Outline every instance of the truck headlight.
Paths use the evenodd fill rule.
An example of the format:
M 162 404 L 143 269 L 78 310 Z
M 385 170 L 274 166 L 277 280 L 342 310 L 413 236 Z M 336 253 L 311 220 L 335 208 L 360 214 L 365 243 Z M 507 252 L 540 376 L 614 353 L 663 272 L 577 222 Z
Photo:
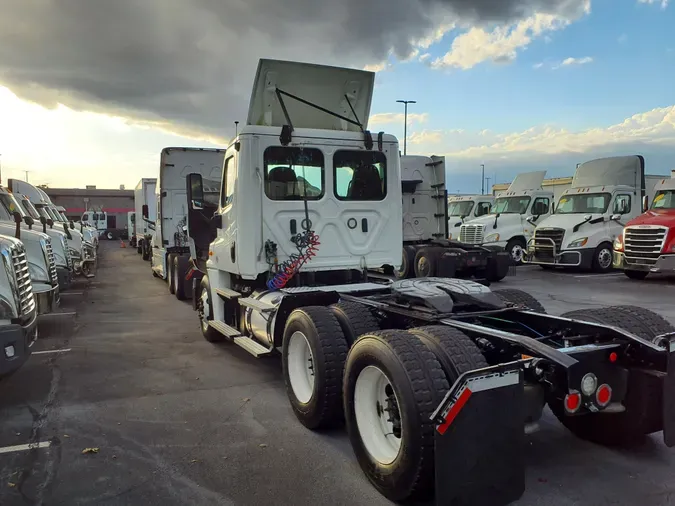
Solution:
M 497 242 L 500 240 L 500 235 L 497 233 L 489 235 L 484 239 L 485 244 L 486 243 L 490 243 Z
M 18 317 L 18 315 L 14 305 L 5 299 L 0 297 L 0 320 L 10 320 Z
M 569 243 L 567 247 L 570 248 L 580 248 L 584 246 L 585 246 L 588 241 L 588 237 L 583 237 L 585 238 L 580 238 L 573 241 Z

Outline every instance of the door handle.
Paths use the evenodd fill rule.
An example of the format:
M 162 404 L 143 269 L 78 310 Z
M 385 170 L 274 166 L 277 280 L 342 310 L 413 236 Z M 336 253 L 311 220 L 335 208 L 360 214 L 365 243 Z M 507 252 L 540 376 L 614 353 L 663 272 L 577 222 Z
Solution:
M 361 222 L 363 232 L 367 232 L 368 230 L 368 222 L 367 218 L 363 218 Z

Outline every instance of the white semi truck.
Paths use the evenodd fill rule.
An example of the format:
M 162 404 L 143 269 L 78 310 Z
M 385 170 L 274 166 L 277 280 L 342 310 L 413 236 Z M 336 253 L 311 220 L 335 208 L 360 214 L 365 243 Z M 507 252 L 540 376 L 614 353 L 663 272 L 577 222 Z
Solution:
M 31 281 L 33 293 L 35 298 L 39 315 L 53 312 L 58 308 L 60 301 L 59 283 L 56 266 L 56 262 L 52 246 L 52 240 L 48 234 L 33 230 L 27 230 L 23 228 L 24 223 L 31 228 L 36 222 L 30 217 L 24 216 L 12 198 L 8 203 L 0 205 L 0 234 L 13 237 L 21 241 L 25 248 L 28 269 Z M 0 199 L 7 203 L 7 196 L 11 197 L 4 187 L 0 187 Z M 11 212 L 8 208 L 14 208 Z
M 245 125 L 227 148 L 219 201 L 207 206 L 201 173 L 187 174 L 188 225 L 202 277 L 195 298 L 201 331 L 207 341 L 230 341 L 258 357 L 279 353 L 290 407 L 299 421 L 311 430 L 345 423 L 355 457 L 373 486 L 391 501 L 427 500 L 435 494 L 435 504 L 485 504 L 501 506 L 520 498 L 525 488 L 525 432 L 541 418 L 545 404 L 574 435 L 602 444 L 614 444 L 662 431 L 666 446 L 675 446 L 675 413 L 660 402 L 675 396 L 675 369 L 675 328 L 650 310 L 623 306 L 577 310 L 560 316 L 550 317 L 535 298 L 519 290 L 496 291 L 470 280 L 435 278 L 369 282 L 368 267 L 388 265 L 400 268 L 402 184 L 398 140 L 383 132 L 373 135 L 367 128 L 374 83 L 373 72 L 273 60 L 260 60 Z
M 516 265 L 521 263 L 527 244 L 533 233 L 537 223 L 551 214 L 554 206 L 553 192 L 541 189 L 546 171 L 536 171 L 527 173 L 521 173 L 516 177 L 507 190 L 498 194 L 495 199 L 489 214 L 483 216 L 461 225 L 458 240 L 462 243 L 494 247 L 505 250 Z
M 452 196 L 448 197 L 448 239 L 458 241 L 461 225 L 474 219 L 489 214 L 494 202 L 494 196 L 490 194 L 486 195 L 474 195 Z
M 395 273 L 397 278 L 425 277 L 474 278 L 491 282 L 501 280 L 507 275 L 510 263 L 507 254 L 477 245 L 462 244 L 448 239 L 447 191 L 445 185 L 445 156 L 418 156 L 402 156 L 400 162 L 401 168 L 403 227 L 403 246 L 401 266 Z
M 546 268 L 561 267 L 576 267 L 597 272 L 607 272 L 612 269 L 614 240 L 621 234 L 626 223 L 646 211 L 645 196 L 651 202 L 655 184 L 666 176 L 646 175 L 644 158 L 639 155 L 600 158 L 585 162 L 576 169 L 571 188 L 565 191 L 559 199 L 555 214 L 537 223 L 533 238 L 529 242 L 526 261 Z
M 190 173 L 198 173 L 202 175 L 207 190 L 205 194 L 207 199 L 217 202 L 223 165 L 225 150 L 217 149 L 180 147 L 167 147 L 161 151 L 159 174 L 156 186 L 155 199 L 157 214 L 151 242 L 151 268 L 154 275 L 167 281 L 170 293 L 174 294 L 180 300 L 191 297 L 192 281 L 184 278 L 188 272 L 191 253 L 187 230 L 187 220 L 188 208 L 186 184 L 186 176 Z M 150 216 L 150 203 L 142 206 L 142 217 L 147 221 Z
M 72 283 L 74 272 L 73 250 L 75 246 L 72 235 L 61 227 L 54 229 L 55 221 L 54 216 L 48 208 L 48 204 L 43 198 L 42 194 L 33 186 L 23 181 L 9 178 L 8 187 L 13 197 L 8 199 L 8 204 L 18 204 L 17 209 L 23 216 L 28 215 L 41 224 L 41 231 L 51 237 L 53 250 L 55 258 L 60 291 L 67 290 Z
M 151 254 L 151 243 L 157 217 L 156 178 L 142 178 L 136 186 L 134 192 L 135 215 L 136 247 L 138 252 L 144 260 L 150 260 Z M 147 206 L 147 212 L 144 213 L 145 206 Z
M 78 228 L 80 232 L 83 236 L 83 240 L 87 243 L 93 245 L 95 250 L 98 250 L 99 239 L 96 231 L 94 228 L 84 224 L 82 221 L 78 221 Z M 61 216 L 61 221 L 69 223 L 72 229 L 76 228 L 73 220 L 68 218 L 66 214 L 66 209 L 62 206 L 56 206 L 56 209 Z
M 2 234 L 0 238 L 0 261 L 3 267 L 0 271 L 0 380 L 9 376 L 15 372 L 24 364 L 31 354 L 31 348 L 37 337 L 37 307 L 33 291 L 25 246 L 21 241 L 13 237 Z

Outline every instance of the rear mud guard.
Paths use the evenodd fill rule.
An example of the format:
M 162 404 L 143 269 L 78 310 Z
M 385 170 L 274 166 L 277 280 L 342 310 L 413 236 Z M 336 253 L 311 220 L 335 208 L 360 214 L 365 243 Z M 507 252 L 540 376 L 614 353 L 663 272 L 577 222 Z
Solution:
M 524 444 L 525 440 L 524 429 L 525 414 L 523 387 L 522 361 L 518 361 L 468 372 L 460 376 L 432 416 L 436 426 L 435 436 L 436 504 L 458 506 L 500 506 L 509 504 L 521 497 L 525 489 Z
M 675 446 L 675 334 L 671 333 L 666 335 L 660 336 L 665 342 L 667 354 L 667 373 L 663 381 L 663 395 L 662 399 L 663 413 L 663 431 L 664 443 L 669 447 Z

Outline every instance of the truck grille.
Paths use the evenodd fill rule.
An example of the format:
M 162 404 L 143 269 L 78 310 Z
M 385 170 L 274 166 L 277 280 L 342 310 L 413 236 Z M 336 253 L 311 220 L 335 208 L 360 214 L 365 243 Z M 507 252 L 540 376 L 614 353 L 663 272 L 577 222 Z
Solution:
M 56 267 L 55 256 L 52 247 L 50 238 L 46 238 L 46 249 L 47 257 L 49 265 L 48 266 L 50 279 L 53 287 L 58 285 L 58 279 Z
M 35 308 L 35 301 L 33 296 L 32 285 L 25 251 L 25 247 L 21 244 L 12 248 L 12 258 L 15 276 L 17 283 L 17 287 L 20 303 L 20 316 L 22 317 L 31 313 Z
M 668 232 L 668 228 L 659 226 L 637 226 L 635 227 L 626 227 L 624 234 L 624 250 L 626 259 L 631 263 L 636 263 L 649 265 L 655 263 L 660 255 Z
M 545 228 L 541 229 L 536 229 L 534 236 L 534 245 L 536 256 L 553 256 L 554 244 L 555 246 L 556 253 L 560 253 L 565 233 L 565 230 L 561 228 Z
M 459 241 L 466 244 L 483 244 L 484 225 L 480 224 L 465 224 L 460 227 Z

